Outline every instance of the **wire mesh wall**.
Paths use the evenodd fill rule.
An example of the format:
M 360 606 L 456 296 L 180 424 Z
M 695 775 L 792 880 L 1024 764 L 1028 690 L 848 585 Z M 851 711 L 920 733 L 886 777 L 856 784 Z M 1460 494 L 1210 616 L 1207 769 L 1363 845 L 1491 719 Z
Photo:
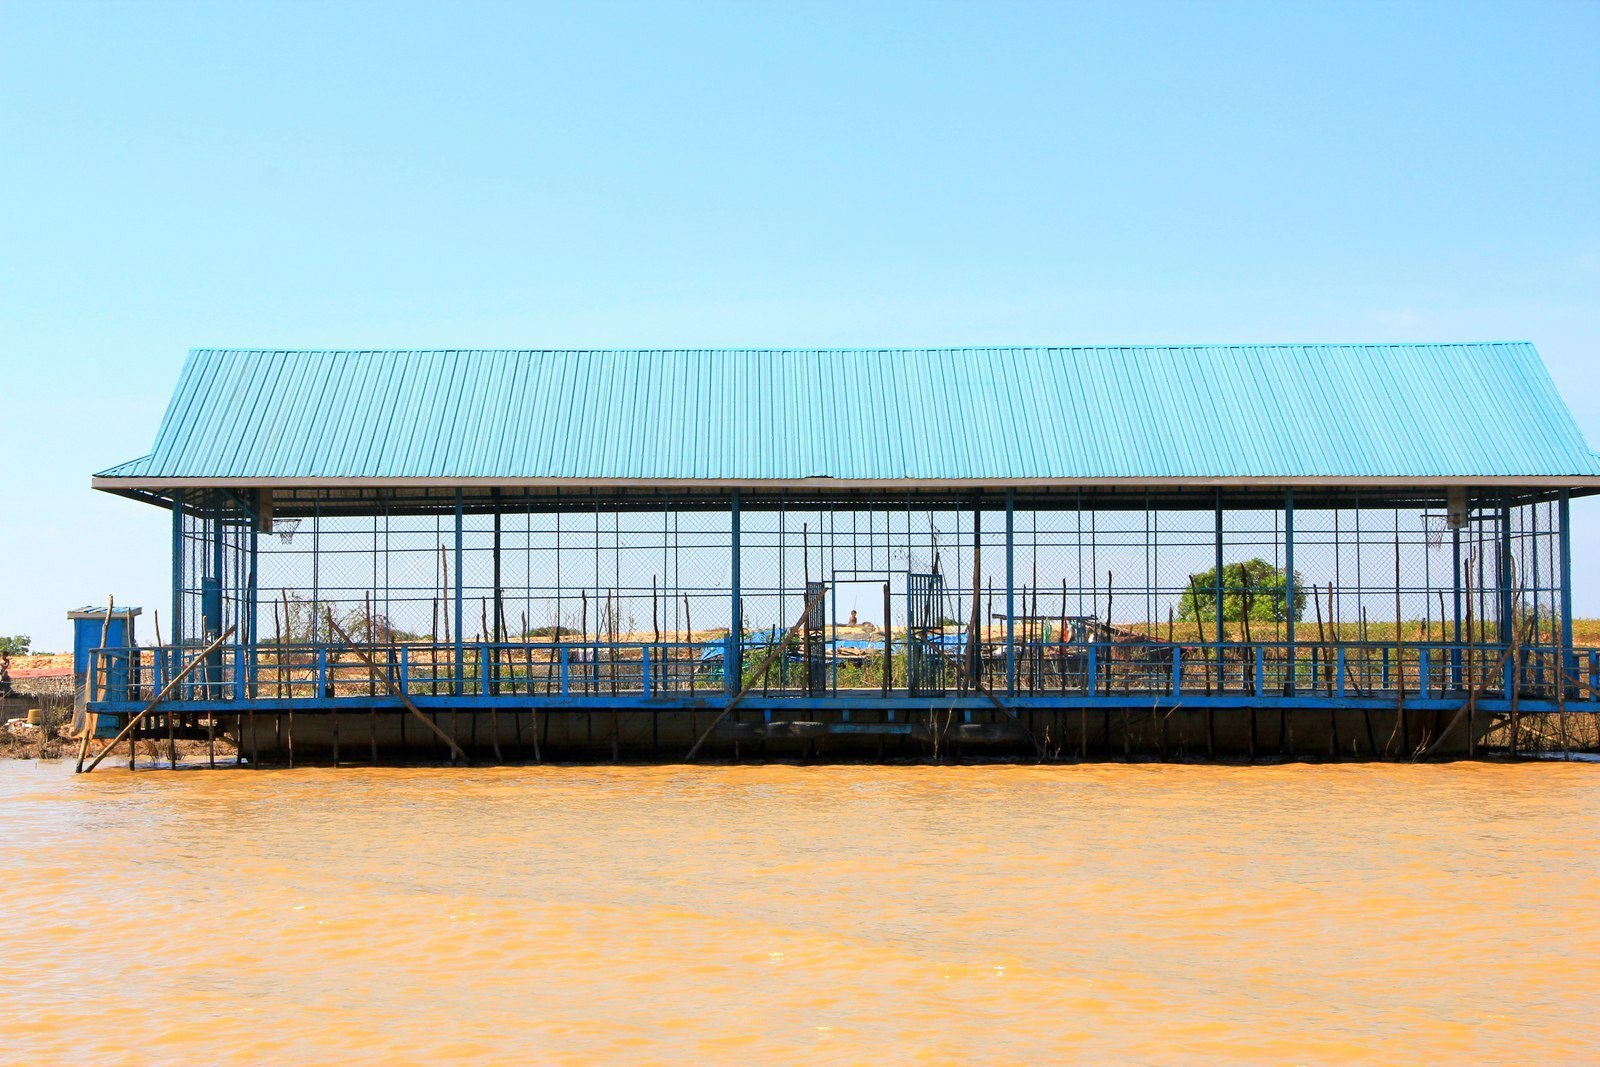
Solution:
M 1333 687 L 1337 644 L 1339 677 L 1369 688 L 1459 683 L 1461 654 L 1420 652 L 1431 645 L 1556 646 L 1562 644 L 1563 544 L 1558 500 L 1480 495 L 1453 526 L 1446 498 L 1322 494 L 1297 507 L 1291 497 L 1062 493 L 1010 509 L 997 497 L 758 498 L 732 508 L 670 498 L 570 501 L 507 490 L 465 504 L 455 493 L 379 496 L 352 506 L 349 497 L 303 490 L 267 530 L 247 499 L 220 492 L 184 498 L 174 532 L 176 640 L 192 647 L 235 625 L 240 643 L 315 646 L 342 634 L 371 644 L 563 644 L 592 647 L 581 661 L 609 663 L 579 673 L 600 688 L 645 684 L 641 652 L 600 654 L 599 647 L 675 647 L 657 656 L 657 686 L 713 684 L 732 656 L 747 673 L 800 618 L 809 588 L 821 583 L 828 690 L 908 686 L 912 656 L 940 665 L 949 685 L 1039 691 L 1089 686 L 1093 643 L 1108 644 L 1105 683 L 1131 691 L 1164 691 L 1183 683 L 1211 689 Z M 816 690 L 816 681 L 784 654 L 761 684 L 765 691 Z M 428 671 L 455 686 L 477 683 L 481 670 L 456 655 L 441 665 L 430 652 Z M 908 637 L 912 576 L 938 576 L 922 589 L 933 624 Z M 540 661 L 554 686 L 554 652 Z M 1496 669 L 1487 651 L 1476 670 Z M 499 659 L 480 654 L 500 678 Z

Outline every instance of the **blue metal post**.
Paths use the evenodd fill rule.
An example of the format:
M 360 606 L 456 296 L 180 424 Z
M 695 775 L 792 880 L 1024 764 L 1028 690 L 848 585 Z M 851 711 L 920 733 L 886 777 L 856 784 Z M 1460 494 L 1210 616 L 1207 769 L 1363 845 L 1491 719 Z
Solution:
M 1223 516 L 1221 493 L 1218 489 L 1215 495 L 1214 582 L 1216 655 L 1218 693 L 1222 691 L 1225 685 L 1223 652 L 1224 603 Z
M 1451 651 L 1451 689 L 1457 691 L 1462 690 L 1462 677 L 1463 659 L 1461 645 L 1463 637 L 1463 600 L 1461 530 L 1457 527 L 1451 530 L 1452 540 L 1453 635 L 1452 640 L 1454 646 Z M 1467 499 L 1467 511 L 1470 516 L 1470 498 Z
M 731 495 L 730 525 L 731 541 L 730 643 L 725 656 L 726 691 L 732 696 L 739 692 L 742 680 L 741 574 L 740 570 L 741 538 L 740 494 L 736 489 Z
M 463 691 L 464 661 L 463 623 L 464 617 L 463 600 L 463 492 L 459 488 L 455 491 L 454 510 L 454 522 L 455 538 L 454 553 L 455 575 L 454 598 L 454 669 L 453 692 L 460 696 Z
M 1016 694 L 1016 653 L 1014 641 L 1014 564 L 1014 515 L 1015 489 L 1007 489 L 1005 501 L 1005 550 L 1006 610 L 1005 629 L 1007 694 Z
M 181 646 L 184 640 L 182 607 L 183 603 L 184 536 L 183 527 L 184 503 L 184 489 L 174 489 L 172 504 L 172 599 L 170 631 L 172 645 Z
M 1570 491 L 1563 489 L 1558 492 L 1558 543 L 1560 555 L 1559 572 L 1559 603 L 1561 634 L 1560 651 L 1562 670 L 1575 673 L 1574 644 L 1572 633 L 1572 598 L 1570 518 Z
M 1296 602 L 1297 590 L 1295 568 L 1295 521 L 1294 494 L 1292 488 L 1286 491 L 1285 508 L 1285 610 L 1287 619 L 1288 667 L 1286 684 L 1288 693 L 1292 695 L 1295 691 L 1296 675 Z
M 1513 581 L 1513 553 L 1511 537 L 1511 511 L 1507 497 L 1503 499 L 1499 510 L 1500 520 L 1500 543 L 1498 575 L 1500 596 L 1499 640 L 1502 646 L 1510 648 L 1514 623 Z
M 257 632 L 259 592 L 258 576 L 259 542 L 261 519 L 261 493 L 258 489 L 255 499 L 255 510 L 250 527 L 249 570 L 246 603 L 246 620 L 249 673 L 252 686 L 256 682 L 259 645 Z

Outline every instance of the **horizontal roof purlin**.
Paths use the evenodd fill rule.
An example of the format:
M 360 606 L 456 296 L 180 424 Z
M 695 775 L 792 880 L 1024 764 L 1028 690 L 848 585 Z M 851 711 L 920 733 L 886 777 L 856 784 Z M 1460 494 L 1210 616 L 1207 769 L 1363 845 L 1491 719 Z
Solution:
M 454 479 L 529 484 L 872 484 L 980 484 L 1146 480 L 1153 482 L 1442 481 L 1593 481 L 1600 468 L 1530 343 L 1285 345 L 892 349 L 310 351 L 205 349 L 191 351 L 150 455 L 101 472 L 95 483 L 108 488 L 206 484 L 443 483 Z

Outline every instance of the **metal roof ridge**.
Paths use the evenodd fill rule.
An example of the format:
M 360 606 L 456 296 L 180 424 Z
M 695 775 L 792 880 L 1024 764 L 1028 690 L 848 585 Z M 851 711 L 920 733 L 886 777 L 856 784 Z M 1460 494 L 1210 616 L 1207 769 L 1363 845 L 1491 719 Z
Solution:
M 791 354 L 894 356 L 918 353 L 984 352 L 991 353 L 1092 351 L 1109 354 L 1156 351 L 1257 350 L 1439 349 L 1533 347 L 1529 340 L 1480 340 L 1470 341 L 1264 342 L 1147 343 L 985 344 L 922 346 L 685 346 L 635 347 L 322 347 L 290 348 L 279 347 L 197 346 L 190 349 L 190 354 L 251 356 L 272 355 L 384 356 L 401 354 L 504 355 L 573 355 L 720 354 L 724 355 Z

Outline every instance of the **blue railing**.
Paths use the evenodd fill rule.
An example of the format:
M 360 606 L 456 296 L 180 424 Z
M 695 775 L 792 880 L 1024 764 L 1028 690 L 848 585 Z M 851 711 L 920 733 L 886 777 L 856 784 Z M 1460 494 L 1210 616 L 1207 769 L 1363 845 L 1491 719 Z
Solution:
M 1472 690 L 1484 695 L 1595 704 L 1600 690 L 1600 648 L 1566 653 L 1552 646 L 1522 646 L 1513 657 L 1502 647 L 1450 643 L 1306 642 L 1166 642 L 1162 641 L 1018 642 L 1011 646 L 985 638 L 972 657 L 964 640 L 952 634 L 915 652 L 940 664 L 932 676 L 938 692 L 1032 695 L 1181 697 L 1199 695 L 1334 697 L 1443 697 Z M 232 701 L 360 696 L 561 698 L 612 696 L 651 697 L 732 692 L 725 668 L 736 652 L 730 639 L 695 641 L 625 642 L 587 641 L 483 643 L 417 642 L 362 646 L 374 664 L 371 668 L 346 646 L 322 644 L 225 645 L 181 681 L 169 699 L 188 701 Z M 94 703 L 142 703 L 153 699 L 199 650 L 188 647 L 95 648 L 91 653 L 88 697 Z M 860 695 L 884 689 L 882 644 L 867 648 L 829 644 L 823 650 L 825 693 L 806 692 L 807 673 L 798 647 L 790 647 L 760 681 L 760 692 L 770 696 Z M 771 645 L 747 642 L 739 650 L 743 685 L 755 684 L 756 669 L 773 651 Z M 890 655 L 890 691 L 906 695 L 907 646 L 897 638 Z

